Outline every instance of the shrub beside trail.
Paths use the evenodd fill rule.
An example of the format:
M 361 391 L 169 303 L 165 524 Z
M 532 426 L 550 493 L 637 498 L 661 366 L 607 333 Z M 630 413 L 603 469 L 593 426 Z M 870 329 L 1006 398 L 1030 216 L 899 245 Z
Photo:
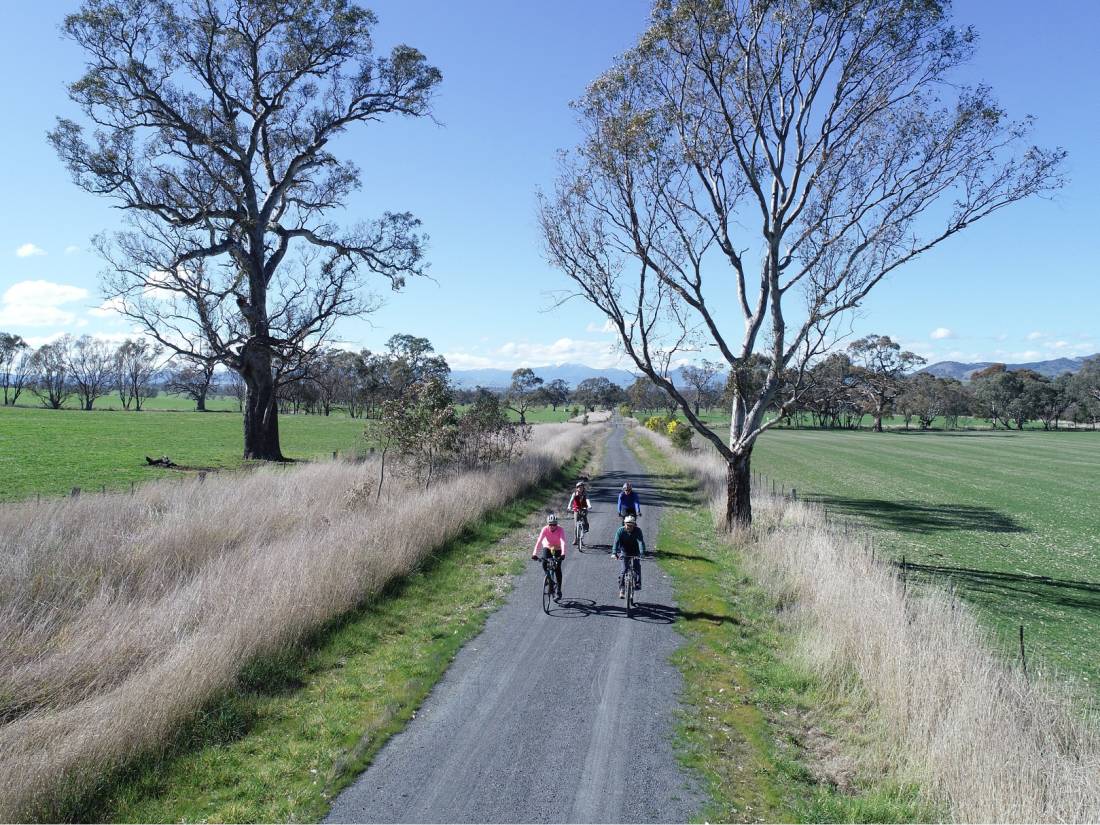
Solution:
M 875 561 L 872 552 L 857 540 L 827 527 L 819 507 L 762 495 L 752 505 L 758 517 L 750 531 L 732 537 L 742 546 L 746 570 L 782 604 L 800 638 L 800 657 L 822 680 L 854 705 L 868 709 L 876 736 L 868 758 L 879 768 L 922 787 L 934 801 L 945 803 L 954 820 L 968 822 L 1100 821 L 1100 727 L 1095 719 L 1080 712 L 1063 689 L 1031 668 L 1031 677 L 992 653 L 989 637 L 965 606 L 937 588 L 907 589 L 893 568 Z M 725 512 L 725 465 L 714 455 L 673 450 L 668 440 L 640 426 L 634 430 L 664 450 L 677 465 L 700 481 L 720 524 Z
M 376 501 L 377 464 L 328 463 L 261 469 L 249 474 L 143 487 L 134 495 L 94 496 L 0 506 L 0 730 L 0 820 L 59 819 L 99 786 L 106 775 L 164 744 L 183 723 L 236 681 L 243 667 L 292 646 L 324 624 L 378 595 L 389 583 L 417 568 L 436 548 L 521 491 L 552 474 L 604 430 L 598 427 L 541 425 L 519 459 L 492 469 L 457 473 L 425 490 L 389 482 Z

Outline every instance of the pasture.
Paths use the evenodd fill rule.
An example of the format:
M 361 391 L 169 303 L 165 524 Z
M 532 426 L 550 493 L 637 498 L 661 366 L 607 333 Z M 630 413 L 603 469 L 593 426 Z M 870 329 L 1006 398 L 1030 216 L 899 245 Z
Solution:
M 73 409 L 51 410 L 27 407 L 1 407 L 0 412 L 0 500 L 13 500 L 30 496 L 66 494 L 75 486 L 87 491 L 129 488 L 130 484 L 179 475 L 178 471 L 146 466 L 145 457 L 169 456 L 175 463 L 189 468 L 218 470 L 242 465 L 242 416 L 237 412 L 183 412 L 149 409 L 140 413 L 104 410 L 82 411 Z M 288 458 L 309 459 L 368 446 L 363 436 L 365 421 L 344 416 L 282 415 L 279 420 L 283 451 Z
M 1100 510 L 1094 501 L 1100 486 L 1100 435 L 1089 432 L 871 432 L 775 429 L 762 436 L 753 454 L 752 469 L 824 505 L 831 515 L 875 528 L 877 550 L 898 560 L 904 555 L 910 579 L 927 579 L 958 590 L 995 631 L 1005 651 L 1018 656 L 1018 628 L 1024 624 L 1028 658 L 1038 657 L 1064 674 L 1084 680 L 1087 695 L 1100 696 Z
M 123 411 L 117 396 L 104 396 L 90 413 L 72 406 L 59 410 L 24 405 L 0 408 L 0 500 L 14 500 L 30 496 L 67 494 L 74 486 L 86 491 L 128 489 L 131 484 L 180 474 L 176 471 L 147 466 L 144 458 L 166 455 L 184 468 L 216 470 L 242 466 L 242 422 L 235 397 L 209 397 L 207 413 L 194 413 L 194 402 L 181 396 L 162 394 L 148 400 L 146 409 L 140 413 Z M 341 410 L 329 416 L 281 414 L 280 427 L 284 455 L 295 460 L 331 456 L 331 452 L 368 449 L 372 441 L 363 434 L 377 426 L 375 420 L 351 419 Z M 547 406 L 527 410 L 527 423 L 558 423 L 568 421 L 570 411 L 564 406 L 555 411 Z M 519 416 L 509 410 L 509 417 L 516 422 Z

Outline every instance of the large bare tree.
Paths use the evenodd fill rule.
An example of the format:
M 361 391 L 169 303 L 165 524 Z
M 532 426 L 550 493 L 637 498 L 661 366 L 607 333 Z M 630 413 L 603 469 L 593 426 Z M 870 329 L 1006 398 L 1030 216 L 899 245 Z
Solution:
M 972 56 L 975 34 L 951 25 L 948 0 L 657 0 L 649 30 L 576 104 L 584 136 L 576 151 L 564 157 L 561 177 L 553 192 L 540 198 L 540 217 L 550 261 L 573 280 L 578 294 L 606 313 L 638 368 L 664 389 L 728 464 L 727 526 L 751 522 L 750 461 L 755 440 L 793 403 L 806 365 L 835 340 L 837 322 L 890 273 L 967 227 L 1014 202 L 1058 188 L 1064 152 L 1026 146 L 1029 121 L 1011 122 L 986 87 L 967 88 L 949 83 L 952 71 Z M 671 352 L 702 348 L 719 353 L 737 379 L 754 353 L 767 356 L 769 367 L 762 383 L 734 381 L 729 433 L 719 433 L 704 424 L 666 373 Z
M 359 168 L 335 155 L 332 142 L 353 125 L 380 121 L 390 115 L 425 116 L 441 75 L 415 48 L 397 45 L 388 56 L 376 56 L 372 39 L 374 14 L 346 0 L 88 0 L 64 21 L 64 31 L 85 50 L 87 73 L 68 90 L 95 129 L 91 137 L 74 121 L 61 118 L 49 137 L 80 188 L 110 198 L 129 215 L 129 229 L 97 240 L 111 267 L 104 288 L 118 310 L 141 323 L 150 336 L 177 354 L 200 359 L 211 354 L 241 375 L 248 389 L 244 409 L 244 455 L 249 458 L 280 460 L 276 389 L 281 371 L 293 371 L 319 349 L 338 318 L 360 314 L 372 305 L 359 294 L 363 273 L 378 273 L 399 289 L 407 276 L 422 274 L 423 238 L 411 213 L 386 213 L 375 221 L 343 230 L 328 219 L 360 184 Z

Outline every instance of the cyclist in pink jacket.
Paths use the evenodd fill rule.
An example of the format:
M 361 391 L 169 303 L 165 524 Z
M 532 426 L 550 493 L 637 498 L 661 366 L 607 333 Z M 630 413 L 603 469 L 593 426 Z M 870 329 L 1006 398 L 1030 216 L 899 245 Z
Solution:
M 559 560 L 556 569 L 556 591 L 554 595 L 554 600 L 560 602 L 562 595 L 562 567 L 567 545 L 566 531 L 559 525 L 557 515 L 552 513 L 547 516 L 546 524 L 542 529 L 537 539 L 531 556 L 532 560 L 541 558 L 544 571 L 546 570 L 552 554 Z

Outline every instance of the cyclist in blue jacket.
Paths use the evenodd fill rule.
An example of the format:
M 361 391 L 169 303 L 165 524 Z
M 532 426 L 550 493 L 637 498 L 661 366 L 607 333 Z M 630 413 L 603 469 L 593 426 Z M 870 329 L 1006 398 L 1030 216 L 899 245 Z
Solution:
M 618 495 L 617 508 L 620 518 L 624 518 L 628 515 L 641 516 L 640 499 L 636 491 L 633 490 L 630 482 L 623 483 L 622 492 Z

